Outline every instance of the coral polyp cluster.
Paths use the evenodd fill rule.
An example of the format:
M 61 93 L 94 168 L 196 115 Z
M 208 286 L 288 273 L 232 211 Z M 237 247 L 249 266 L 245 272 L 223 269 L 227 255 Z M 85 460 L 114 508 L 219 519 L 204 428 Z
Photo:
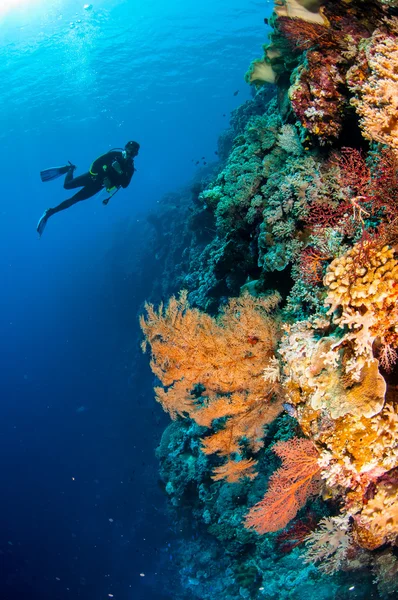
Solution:
M 300 554 L 313 571 L 297 573 L 297 566 L 288 564 L 298 597 L 305 597 L 316 578 L 329 578 L 337 588 L 325 598 L 339 597 L 336 574 L 358 572 L 385 599 L 398 593 L 396 548 L 398 544 L 398 17 L 395 0 L 277 0 L 271 20 L 272 32 L 262 58 L 254 61 L 245 78 L 255 89 L 255 97 L 234 112 L 228 138 L 233 140 L 213 178 L 199 189 L 189 222 L 190 238 L 184 249 L 178 281 L 186 290 L 177 311 L 175 298 L 157 312 L 151 306 L 142 326 L 152 352 L 152 367 L 162 384 L 156 397 L 176 421 L 164 436 L 159 453 L 167 493 L 174 507 L 191 503 L 195 525 L 217 540 L 228 574 L 217 592 L 229 598 L 289 598 L 289 591 L 270 583 L 269 570 L 277 582 L 282 553 Z M 192 596 L 205 600 L 212 597 L 205 585 L 205 574 Z M 187 567 L 186 585 L 193 591 L 192 572 Z M 365 582 L 362 599 L 368 598 Z

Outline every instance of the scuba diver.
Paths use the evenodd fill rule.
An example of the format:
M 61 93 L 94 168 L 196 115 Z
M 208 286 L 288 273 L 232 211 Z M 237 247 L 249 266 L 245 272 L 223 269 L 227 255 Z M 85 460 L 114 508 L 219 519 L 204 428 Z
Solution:
M 71 163 L 67 165 L 48 169 L 41 171 L 40 176 L 43 182 L 51 181 L 65 174 L 64 188 L 68 190 L 82 187 L 75 195 L 53 208 L 48 208 L 41 217 L 37 226 L 37 231 L 41 237 L 49 218 L 56 213 L 66 209 L 78 202 L 88 199 L 103 190 L 106 197 L 101 201 L 106 205 L 114 194 L 121 188 L 127 188 L 135 171 L 134 159 L 138 154 L 140 146 L 136 141 L 129 141 L 124 149 L 113 149 L 96 159 L 92 164 L 88 172 L 74 178 L 74 173 L 76 166 Z

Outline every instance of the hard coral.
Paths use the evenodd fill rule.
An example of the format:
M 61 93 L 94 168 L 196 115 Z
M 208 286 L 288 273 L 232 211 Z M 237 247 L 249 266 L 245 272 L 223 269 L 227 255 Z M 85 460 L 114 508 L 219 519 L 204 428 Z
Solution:
M 361 119 L 360 123 L 365 137 L 389 145 L 398 153 L 398 36 L 377 31 L 373 36 L 371 40 L 366 46 L 365 52 L 367 67 L 371 75 L 361 82 L 356 81 L 356 85 L 352 86 L 357 95 L 352 101 Z M 350 72 L 347 77 L 350 79 Z M 396 20 L 398 29 L 398 19 Z
M 340 70 L 341 54 L 334 50 L 328 51 L 325 57 L 321 51 L 313 50 L 307 53 L 306 61 L 293 73 L 293 83 L 289 91 L 289 96 L 293 110 L 305 130 L 317 137 L 322 144 L 338 137 L 342 127 L 343 111 L 346 102 L 346 98 L 341 90 L 344 83 L 344 77 Z
M 285 326 L 286 333 L 278 352 L 282 360 L 281 384 L 289 402 L 296 406 L 296 417 L 304 433 L 314 441 L 320 452 L 319 463 L 322 477 L 332 497 L 343 499 L 343 513 L 355 515 L 356 523 L 353 535 L 356 544 L 364 548 L 376 548 L 387 541 L 392 542 L 396 533 L 395 524 L 386 538 L 379 535 L 377 506 L 382 502 L 388 509 L 393 506 L 391 498 L 398 479 L 387 478 L 390 471 L 395 469 L 398 463 L 398 419 L 396 403 L 396 391 L 388 389 L 384 380 L 378 372 L 376 359 L 372 359 L 362 370 L 360 380 L 356 382 L 346 379 L 343 369 L 345 348 L 335 352 L 339 337 L 329 332 L 326 321 L 319 318 L 310 322 L 298 322 L 291 326 Z M 384 493 L 386 485 L 390 491 L 387 500 Z M 375 498 L 369 510 L 370 498 Z M 370 494 L 369 489 L 378 491 Z M 323 330 L 323 337 L 318 336 Z
M 286 336 L 279 350 L 286 364 L 285 371 L 284 387 L 292 404 L 305 401 L 309 409 L 313 411 L 321 411 L 330 418 L 336 419 L 348 414 L 370 417 L 380 412 L 384 404 L 386 387 L 383 377 L 379 374 L 377 361 L 370 362 L 363 370 L 358 381 L 350 381 L 350 386 L 344 381 L 342 362 L 344 355 L 342 351 L 338 352 L 334 348 L 339 342 L 339 338 L 332 336 L 322 338 L 317 340 L 315 333 L 307 323 L 301 323 L 286 329 Z
M 349 345 L 354 355 L 345 362 L 345 373 L 351 373 L 354 380 L 359 380 L 361 370 L 365 364 L 373 364 L 374 358 L 373 348 L 376 341 L 382 349 L 398 346 L 398 261 L 395 257 L 393 249 L 388 246 L 381 248 L 371 241 L 357 244 L 340 258 L 334 260 L 328 268 L 323 282 L 329 291 L 324 303 L 330 305 L 329 314 L 333 314 L 333 322 L 341 327 L 347 326 L 348 331 L 337 345 Z
M 375 494 L 366 504 L 359 515 L 355 517 L 356 529 L 357 535 L 359 539 L 363 539 L 368 531 L 370 535 L 366 543 L 362 543 L 362 546 L 371 549 L 379 547 L 385 543 L 389 543 L 396 544 L 398 536 L 398 486 L 397 482 L 388 482 L 383 482 L 379 485 Z

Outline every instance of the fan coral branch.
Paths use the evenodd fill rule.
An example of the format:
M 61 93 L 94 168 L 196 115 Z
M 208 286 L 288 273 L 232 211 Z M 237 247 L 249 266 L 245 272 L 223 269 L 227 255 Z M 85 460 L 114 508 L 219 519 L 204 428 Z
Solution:
M 318 493 L 320 489 L 319 466 L 317 461 L 319 452 L 310 440 L 297 438 L 292 438 L 290 441 L 277 443 L 273 449 L 282 460 L 282 466 L 271 476 L 268 490 L 263 500 L 253 507 L 248 514 L 245 521 L 245 527 L 254 529 L 259 533 L 273 532 L 283 528 L 295 517 L 299 509 L 303 507 L 309 497 Z

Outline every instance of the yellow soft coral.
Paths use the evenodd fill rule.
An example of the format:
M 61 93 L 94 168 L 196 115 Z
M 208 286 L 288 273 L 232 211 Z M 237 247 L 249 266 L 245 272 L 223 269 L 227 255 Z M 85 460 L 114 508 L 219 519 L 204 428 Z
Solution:
M 389 145 L 398 153 L 398 40 L 397 36 L 380 33 L 375 33 L 372 40 L 366 49 L 366 56 L 368 65 L 371 72 L 370 76 L 359 89 L 358 97 L 352 100 L 361 119 L 361 126 L 366 138 Z
M 295 405 L 296 417 L 304 433 L 312 439 L 320 452 L 319 463 L 322 478 L 326 484 L 325 493 L 343 500 L 343 514 L 354 516 L 356 520 L 355 531 L 355 544 L 367 549 L 374 549 L 387 542 L 393 542 L 397 534 L 393 498 L 394 490 L 385 483 L 379 483 L 371 504 L 367 495 L 369 487 L 398 467 L 398 419 L 397 390 L 393 387 L 388 388 L 378 369 L 378 361 L 374 358 L 369 358 L 361 369 L 359 381 L 354 381 L 344 373 L 345 353 L 352 354 L 352 348 L 340 344 L 341 336 L 336 331 L 330 334 L 330 327 L 321 319 L 314 319 L 312 323 L 306 320 L 285 327 L 285 335 L 279 348 L 282 364 L 280 379 L 288 400 Z M 386 508 L 386 519 L 380 527 L 380 507 Z M 340 290 L 343 297 L 350 298 L 349 294 Z M 386 524 L 386 535 L 380 532 Z M 341 312 L 341 303 L 337 306 Z

